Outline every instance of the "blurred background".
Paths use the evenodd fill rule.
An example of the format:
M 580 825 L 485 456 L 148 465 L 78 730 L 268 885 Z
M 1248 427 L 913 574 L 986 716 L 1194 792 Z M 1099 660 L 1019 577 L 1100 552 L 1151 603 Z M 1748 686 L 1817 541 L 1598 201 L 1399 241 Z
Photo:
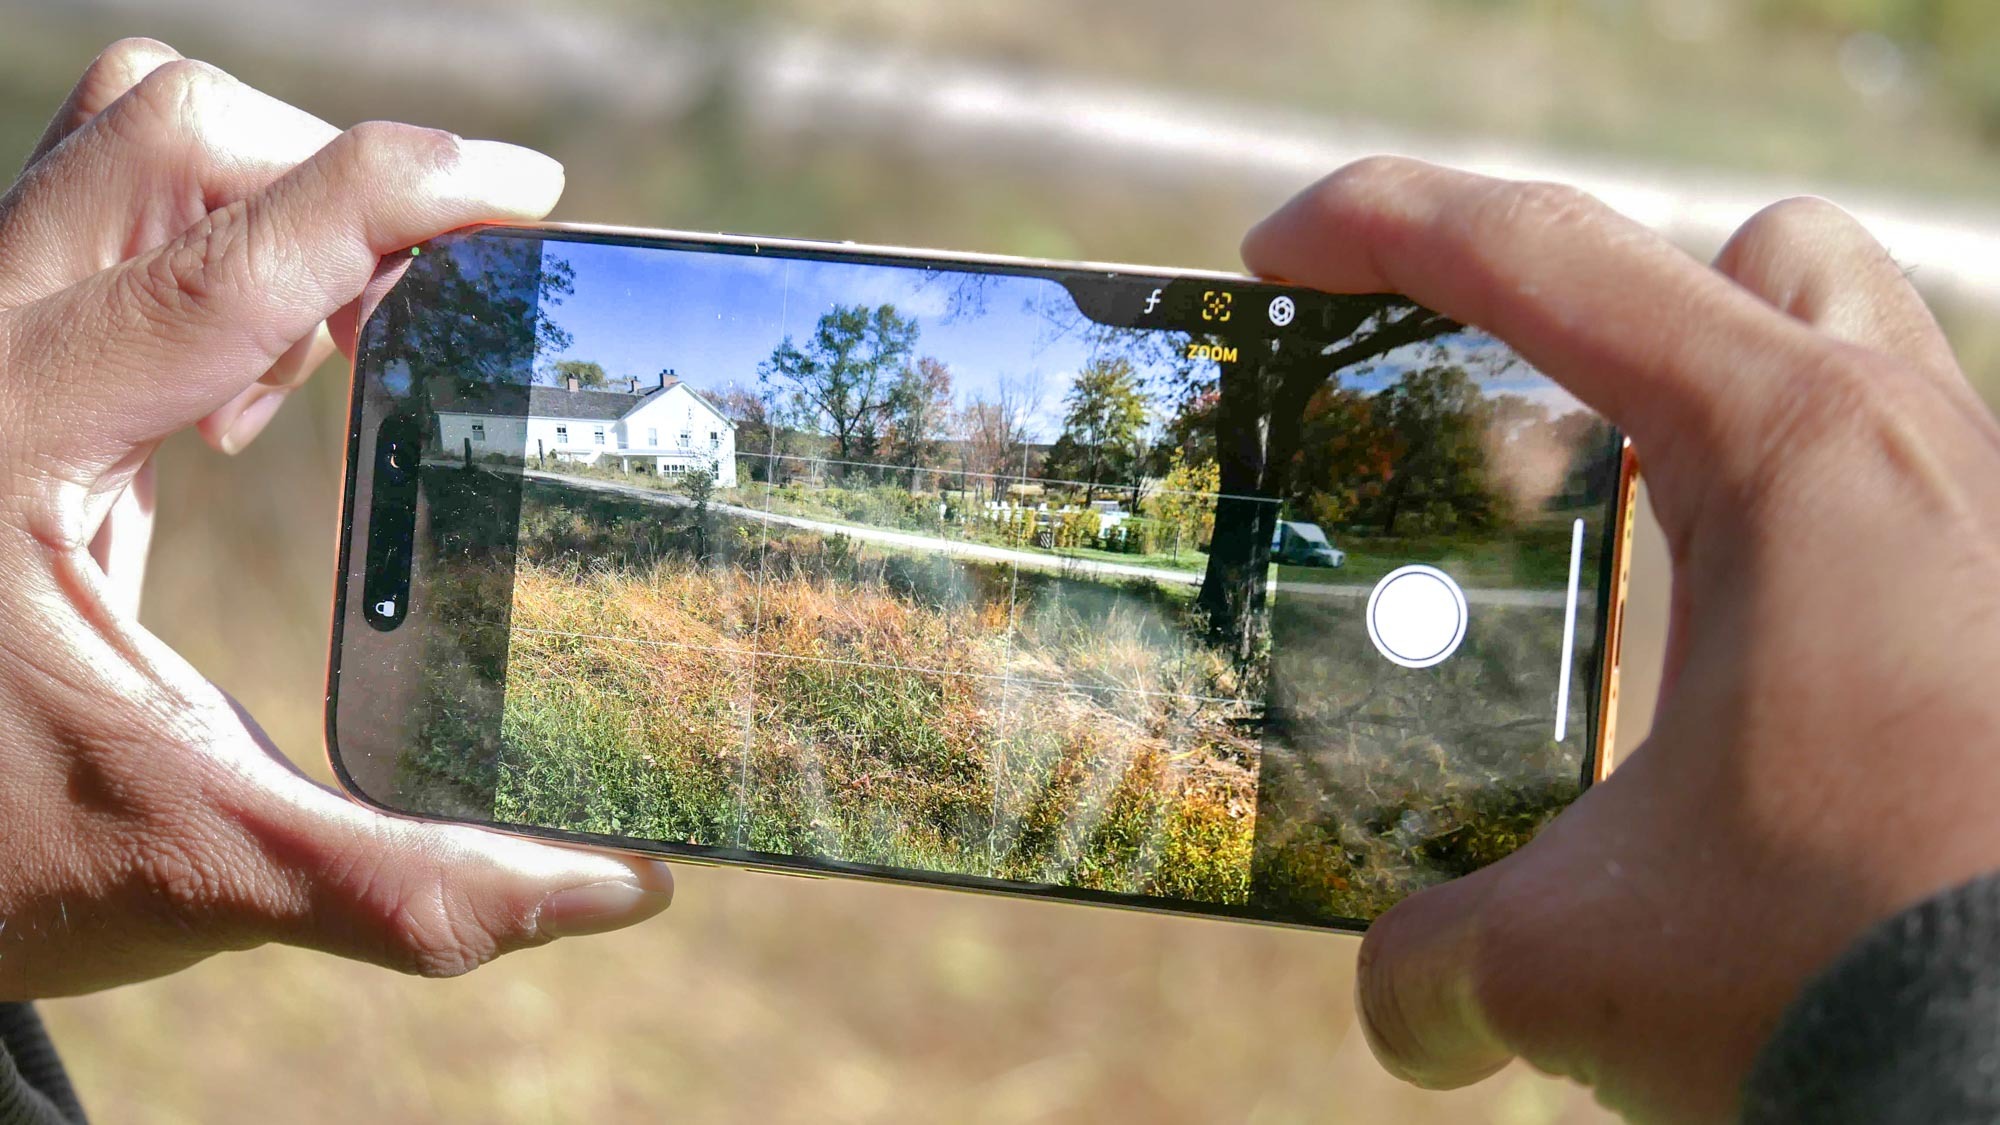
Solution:
M 1855 209 L 1914 271 L 1989 401 L 2000 389 L 2000 9 L 1989 0 L 1033 0 L 974 5 L 941 0 L 501 0 L 422 4 L 407 0 L 0 0 L 0 154 L 23 155 L 80 69 L 111 38 L 152 34 L 337 123 L 394 117 L 542 147 L 568 164 L 571 190 L 556 218 L 1228 268 L 1244 227 L 1319 173 L 1364 152 L 1400 151 L 1498 172 L 1578 181 L 1705 256 L 1763 201 L 1806 191 Z M 1491 1122 L 1506 1125 L 1603 1121 L 1587 1094 L 1516 1066 L 1469 1090 L 1440 1096 L 1402 1088 L 1375 1068 L 1352 1020 L 1353 938 L 850 884 L 685 868 L 673 911 L 636 931 L 515 955 L 462 980 L 426 983 L 283 948 L 222 957 L 166 980 L 44 1006 L 89 1104 L 105 1122 L 794 1120 Z M 344 366 L 323 371 L 251 450 L 231 461 L 183 439 L 161 453 L 161 525 L 144 611 L 149 625 L 245 703 L 300 765 L 324 778 L 320 706 L 346 395 Z M 1642 530 L 1621 741 L 1633 746 L 1649 726 L 1667 578 L 1656 531 Z

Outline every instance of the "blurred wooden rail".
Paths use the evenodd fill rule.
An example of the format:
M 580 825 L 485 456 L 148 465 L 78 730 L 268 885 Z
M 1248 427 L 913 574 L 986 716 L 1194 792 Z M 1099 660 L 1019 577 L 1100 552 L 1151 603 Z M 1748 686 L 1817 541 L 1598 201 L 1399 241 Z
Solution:
M 1127 177 L 1142 163 L 1147 174 L 1236 185 L 1277 199 L 1346 161 L 1375 153 L 1400 153 L 1501 176 L 1562 181 L 1582 187 L 1697 253 L 1711 253 L 1747 216 L 1774 199 L 1808 193 L 1829 196 L 1860 216 L 1932 298 L 2000 309 L 2000 207 L 1906 198 L 1800 178 L 1743 176 L 1691 168 L 1579 156 L 1512 142 L 1425 134 L 1377 122 L 1005 67 L 967 58 L 927 55 L 785 31 L 705 40 L 671 34 L 610 13 L 521 0 L 470 7 L 405 5 L 394 0 L 181 0 L 165 18 L 153 0 L 64 0 L 66 17 L 156 27 L 164 19 L 257 48 L 407 76 L 419 60 L 425 75 L 502 99 L 551 99 L 655 123 L 685 113 L 718 88 L 734 92 L 762 128 L 820 134 L 847 132 L 948 153 L 1113 166 Z M 0 10 L 49 14 L 51 5 L 33 0 L 0 0 Z

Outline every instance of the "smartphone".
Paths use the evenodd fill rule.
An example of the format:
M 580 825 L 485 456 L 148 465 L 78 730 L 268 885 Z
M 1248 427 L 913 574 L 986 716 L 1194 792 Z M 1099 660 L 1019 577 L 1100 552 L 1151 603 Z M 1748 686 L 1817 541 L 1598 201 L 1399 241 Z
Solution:
M 356 349 L 326 718 L 332 768 L 351 795 L 383 811 L 682 860 L 1333 929 L 1356 930 L 1410 892 L 1490 863 L 1523 843 L 1608 768 L 1635 465 L 1619 433 L 1492 337 L 1394 296 L 1339 296 L 1232 275 L 746 237 L 560 226 L 487 226 L 450 234 L 390 259 Z

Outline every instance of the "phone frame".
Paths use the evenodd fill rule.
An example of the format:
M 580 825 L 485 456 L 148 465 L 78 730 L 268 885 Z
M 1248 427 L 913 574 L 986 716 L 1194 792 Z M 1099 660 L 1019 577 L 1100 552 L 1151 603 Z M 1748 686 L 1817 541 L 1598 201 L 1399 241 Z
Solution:
M 988 877 L 606 835 L 466 818 L 435 816 L 392 807 L 369 795 L 342 762 L 336 726 L 352 547 L 357 517 L 358 463 L 363 433 L 364 385 L 359 376 L 359 336 L 373 309 L 356 318 L 356 345 L 350 367 L 350 391 L 326 684 L 324 737 L 327 760 L 340 788 L 350 799 L 383 814 L 426 823 L 469 824 L 515 836 L 629 856 L 803 878 L 854 878 L 872 882 L 1242 922 L 1319 932 L 1358 933 L 1368 929 L 1366 918 L 1280 918 L 1250 906 L 1020 882 Z M 488 223 L 466 230 L 499 229 L 671 248 L 729 247 L 759 253 L 766 249 L 808 259 L 931 265 L 940 268 L 1019 274 L 1061 270 L 1111 274 L 1139 280 L 1207 280 L 1244 288 L 1309 288 L 1283 280 L 1222 271 L 1052 259 L 823 240 L 572 223 Z M 1583 788 L 1605 779 L 1612 767 L 1622 640 L 1640 467 L 1629 440 L 1621 436 L 1609 544 L 1600 561 L 1602 642 L 1593 682 L 1596 719 L 1583 767 Z

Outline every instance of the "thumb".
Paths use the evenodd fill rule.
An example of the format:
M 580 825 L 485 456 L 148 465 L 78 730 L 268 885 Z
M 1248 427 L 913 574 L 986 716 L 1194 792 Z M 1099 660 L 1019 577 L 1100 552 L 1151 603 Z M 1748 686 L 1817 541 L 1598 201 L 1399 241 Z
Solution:
M 1478 1081 L 1505 1066 L 1515 1055 L 1490 1025 L 1481 996 L 1482 965 L 1490 962 L 1481 926 L 1501 872 L 1497 866 L 1425 890 L 1403 901 L 1371 923 L 1360 950 L 1355 982 L 1357 1008 L 1366 1040 L 1383 1067 L 1403 1080 L 1429 1088 L 1452 1088 Z
M 268 875 L 280 888 L 271 922 L 275 939 L 427 976 L 456 976 L 510 951 L 542 944 L 556 938 L 604 932 L 639 922 L 668 908 L 674 884 L 666 864 L 549 845 L 466 826 L 432 824 L 389 817 L 355 805 L 298 778 L 287 798 L 246 813 L 243 820 L 267 845 Z
M 666 863 L 537 842 L 469 826 L 437 824 L 381 814 L 309 781 L 277 753 L 248 715 L 231 705 L 251 746 L 239 745 L 242 784 L 222 787 L 220 812 L 240 836 L 256 843 L 243 870 L 233 874 L 241 903 L 262 916 L 252 921 L 258 936 L 433 977 L 458 975 L 507 952 L 561 938 L 609 931 L 650 918 L 670 906 L 674 881 Z

